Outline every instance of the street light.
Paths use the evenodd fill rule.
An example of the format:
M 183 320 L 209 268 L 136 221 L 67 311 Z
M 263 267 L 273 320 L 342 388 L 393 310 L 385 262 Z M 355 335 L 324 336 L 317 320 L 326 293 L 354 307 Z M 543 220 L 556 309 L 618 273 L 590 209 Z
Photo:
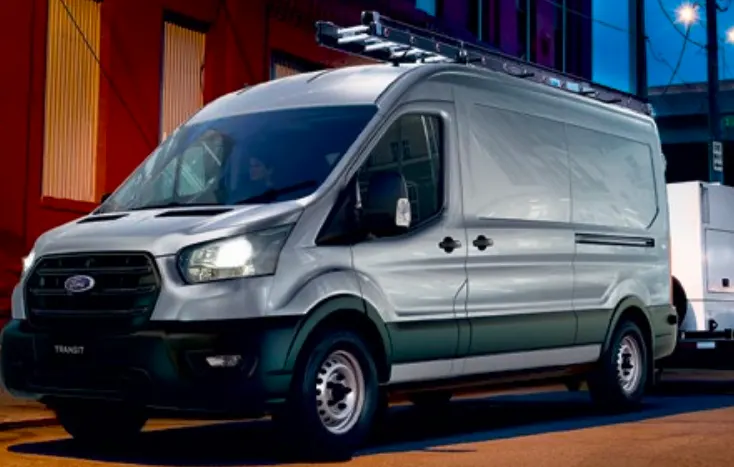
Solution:
M 699 5 L 696 3 L 685 2 L 678 7 L 675 12 L 676 14 L 677 22 L 678 22 L 688 27 L 699 22 Z
M 676 14 L 676 22 L 688 27 L 692 26 L 700 22 L 700 17 L 699 10 L 701 5 L 697 2 L 685 2 L 677 7 L 675 12 Z M 734 25 L 726 31 L 725 38 L 726 43 L 730 44 L 734 44 Z
M 716 0 L 705 0 L 706 14 L 707 52 L 708 110 L 709 132 L 709 181 L 723 183 L 723 158 L 722 131 L 719 110 L 718 96 L 719 90 L 718 37 L 717 15 L 720 8 Z M 688 29 L 699 21 L 699 10 L 700 6 L 697 1 L 693 3 L 686 1 L 676 9 L 677 22 L 684 24 Z M 734 44 L 734 27 L 726 31 L 726 41 Z
M 734 44 L 734 26 L 732 27 L 730 27 L 726 32 L 726 42 L 730 44 Z

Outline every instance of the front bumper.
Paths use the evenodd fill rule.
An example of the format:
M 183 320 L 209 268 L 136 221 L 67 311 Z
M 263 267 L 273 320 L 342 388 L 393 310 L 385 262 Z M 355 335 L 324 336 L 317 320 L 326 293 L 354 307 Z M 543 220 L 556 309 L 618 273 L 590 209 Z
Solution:
M 130 402 L 151 408 L 257 415 L 267 410 L 268 404 L 283 401 L 290 384 L 290 373 L 283 370 L 286 355 L 299 323 L 297 318 L 264 318 L 231 322 L 205 322 L 155 326 L 131 334 L 90 336 L 41 332 L 33 329 L 24 321 L 13 321 L 4 328 L 1 337 L 0 368 L 4 387 L 17 396 L 51 401 L 60 398 L 88 398 Z M 205 359 L 216 355 L 241 355 L 240 364 L 233 368 L 212 368 Z

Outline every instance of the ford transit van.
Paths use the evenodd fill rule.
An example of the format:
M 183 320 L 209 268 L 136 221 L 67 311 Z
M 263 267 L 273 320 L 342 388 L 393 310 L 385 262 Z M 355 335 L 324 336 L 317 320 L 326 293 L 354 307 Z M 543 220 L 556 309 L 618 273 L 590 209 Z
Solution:
M 307 73 L 249 87 L 208 104 L 172 134 L 93 213 L 42 234 L 26 259 L 22 279 L 12 294 L 13 319 L 2 334 L 2 379 L 9 391 L 19 397 L 38 398 L 57 412 L 61 424 L 80 442 L 128 441 L 141 430 L 152 408 L 256 416 L 271 414 L 293 445 L 313 454 L 348 456 L 361 443 L 393 394 L 402 394 L 424 407 L 447 402 L 455 393 L 500 381 L 587 381 L 592 398 L 607 408 L 627 410 L 640 404 L 655 361 L 670 354 L 676 345 L 676 314 L 671 304 L 668 215 L 663 164 L 657 128 L 644 103 L 607 89 L 571 80 L 557 73 L 410 28 L 368 12 L 360 25 L 348 29 L 320 22 L 318 38 L 324 46 L 392 62 Z

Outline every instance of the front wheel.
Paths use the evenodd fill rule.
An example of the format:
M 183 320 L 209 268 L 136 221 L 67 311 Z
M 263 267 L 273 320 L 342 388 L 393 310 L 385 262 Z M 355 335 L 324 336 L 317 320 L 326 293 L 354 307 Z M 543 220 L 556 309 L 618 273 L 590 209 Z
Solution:
M 626 320 L 620 323 L 615 330 L 608 348 L 602 355 L 597 367 L 589 379 L 588 384 L 592 399 L 602 407 L 614 411 L 625 411 L 638 408 L 642 401 L 649 374 L 649 352 L 646 342 L 638 325 L 631 321 Z
M 298 454 L 314 460 L 344 460 L 350 458 L 369 434 L 380 402 L 377 372 L 372 356 L 360 336 L 350 331 L 330 331 L 322 334 L 308 351 L 307 356 L 299 364 L 294 375 L 294 382 L 286 407 L 274 414 L 274 421 L 288 437 L 289 443 L 294 443 Z
M 74 401 L 58 404 L 53 407 L 59 422 L 62 426 L 72 437 L 77 442 L 92 446 L 107 446 L 123 444 L 133 441 L 140 433 L 147 421 L 147 415 L 143 410 L 110 403 L 86 402 L 78 402 Z

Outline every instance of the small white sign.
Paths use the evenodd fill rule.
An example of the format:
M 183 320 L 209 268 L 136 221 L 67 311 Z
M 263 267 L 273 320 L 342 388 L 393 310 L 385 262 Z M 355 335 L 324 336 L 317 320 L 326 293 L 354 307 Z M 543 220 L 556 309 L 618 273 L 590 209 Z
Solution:
M 724 166 L 723 157 L 723 144 L 715 140 L 712 144 L 712 166 L 713 170 L 719 172 L 723 172 L 723 164 Z

